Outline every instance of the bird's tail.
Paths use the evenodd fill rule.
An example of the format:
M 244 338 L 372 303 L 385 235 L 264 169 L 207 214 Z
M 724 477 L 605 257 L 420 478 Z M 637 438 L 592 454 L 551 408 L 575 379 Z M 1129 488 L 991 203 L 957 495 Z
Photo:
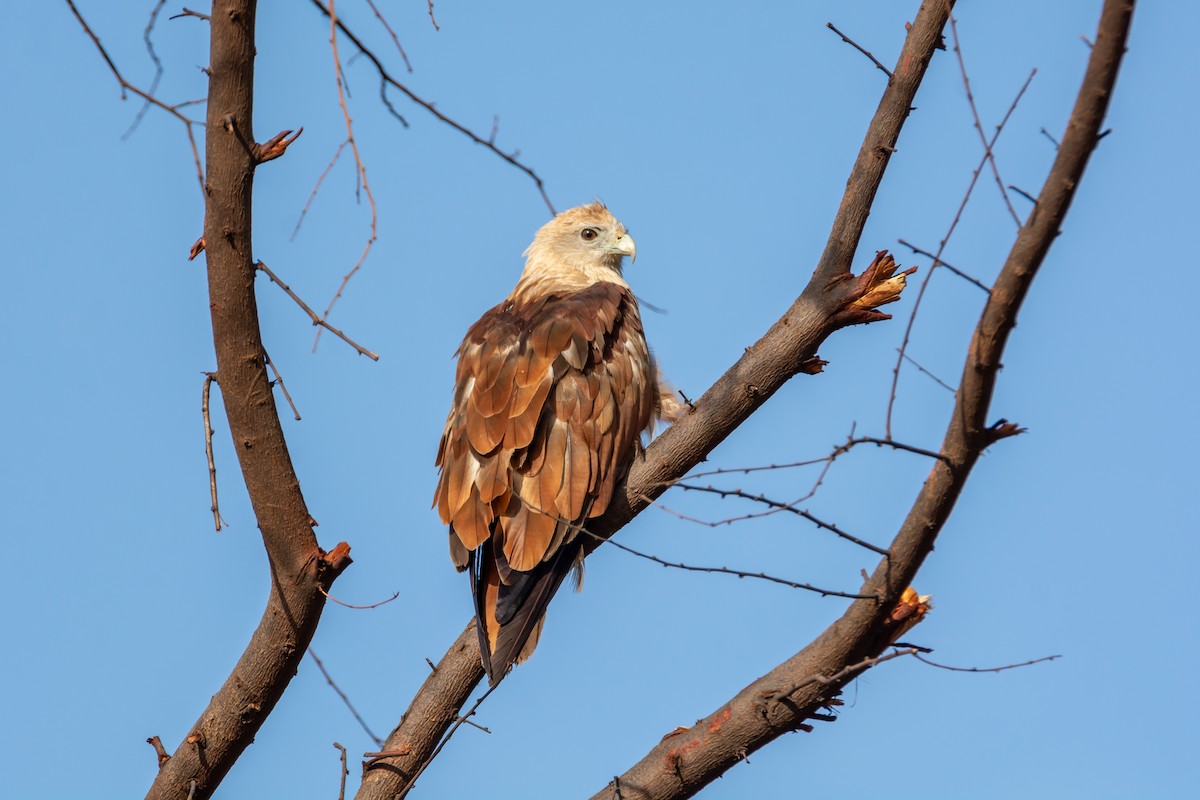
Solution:
M 500 570 L 490 540 L 471 554 L 470 571 L 482 660 L 492 686 L 498 684 L 512 667 L 530 656 L 537 645 L 548 605 L 565 578 L 572 570 L 580 554 L 579 544 L 572 543 L 560 548 L 553 558 L 526 572 L 504 569 L 508 582 L 501 581 Z

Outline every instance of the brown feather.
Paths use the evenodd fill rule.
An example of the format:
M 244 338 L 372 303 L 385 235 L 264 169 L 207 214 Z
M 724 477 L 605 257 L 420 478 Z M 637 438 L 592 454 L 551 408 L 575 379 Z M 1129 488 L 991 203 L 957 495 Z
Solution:
M 626 232 L 601 205 L 566 211 L 541 230 L 529 250 L 526 270 L 511 296 L 472 325 L 459 349 L 453 402 L 435 460 L 441 471 L 434 498 L 440 517 L 451 526 L 451 558 L 457 568 L 470 567 L 485 666 L 493 684 L 535 647 L 547 604 L 582 552 L 578 539 L 587 520 L 604 513 L 640 446 L 639 434 L 650 427 L 658 376 L 644 339 L 636 301 L 618 271 Z M 584 224 L 599 228 L 605 250 L 584 243 L 579 234 Z
M 458 536 L 464 547 L 473 551 L 491 536 L 492 508 L 480 501 L 477 490 L 473 490 L 468 500 L 454 518 L 451 524 L 454 531 Z
M 489 362 L 489 366 L 494 372 L 490 383 L 479 379 L 473 388 L 471 396 L 475 410 L 481 415 L 491 417 L 505 413 L 514 396 L 514 382 L 517 362 L 502 351 L 498 351 Z

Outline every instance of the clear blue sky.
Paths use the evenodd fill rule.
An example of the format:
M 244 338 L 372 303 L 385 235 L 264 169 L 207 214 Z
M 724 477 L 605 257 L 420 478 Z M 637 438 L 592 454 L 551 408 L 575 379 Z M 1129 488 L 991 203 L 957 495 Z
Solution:
M 839 722 L 778 741 L 706 790 L 706 798 L 919 794 L 922 798 L 1181 797 L 1196 787 L 1197 625 L 1192 613 L 1198 538 L 1193 263 L 1198 168 L 1192 36 L 1200 21 L 1193 4 L 1142 4 L 1103 140 L 1011 340 L 993 411 L 1030 429 L 985 456 L 917 585 L 935 596 L 936 611 L 909 636 L 952 664 L 983 667 L 1061 653 L 1060 661 L 996 675 L 958 675 L 896 660 L 850 685 Z M 156 771 L 147 735 L 176 747 L 239 656 L 267 596 L 265 560 L 220 412 L 215 419 L 224 532 L 212 531 L 200 412 L 201 371 L 214 369 L 203 265 L 185 260 L 204 213 L 181 125 L 155 110 L 123 141 L 135 113 L 63 2 L 27 3 L 4 48 L 0 262 L 4 271 L 0 478 L 10 562 L 0 675 L 0 798 L 139 797 Z M 485 133 L 499 114 L 499 143 L 536 167 L 560 209 L 601 197 L 637 237 L 640 258 L 627 275 L 641 296 L 669 313 L 646 314 L 648 333 L 670 378 L 697 397 L 800 292 L 815 263 L 885 77 L 823 26 L 830 20 L 891 65 L 917 1 L 801 4 L 438 3 L 436 32 L 421 0 L 382 3 L 416 67 L 409 84 L 447 113 Z M 407 131 L 380 109 L 371 65 L 361 57 L 346 65 L 353 114 L 379 211 L 379 241 L 332 318 L 383 359 L 373 364 L 327 336 L 314 356 L 309 321 L 278 289 L 259 281 L 265 341 L 305 419 L 284 426 L 323 546 L 349 540 L 356 561 L 334 592 L 353 604 L 401 597 L 374 612 L 329 607 L 313 646 L 381 736 L 470 614 L 466 579 L 452 571 L 431 499 L 435 450 L 450 395 L 453 351 L 467 326 L 512 287 L 524 247 L 548 213 L 528 178 L 397 96 Z M 762 583 L 671 570 L 604 548 L 591 560 L 585 592 L 558 597 L 536 657 L 512 675 L 479 714 L 493 734 L 463 729 L 413 796 L 587 797 L 678 725 L 688 725 L 806 643 L 840 613 L 845 602 Z M 285 157 L 258 170 L 254 251 L 312 304 L 322 308 L 362 249 L 370 220 L 347 159 L 332 171 L 295 242 L 288 239 L 313 184 L 343 137 L 325 21 L 305 3 L 264 3 L 259 15 L 257 138 L 303 125 L 306 133 Z M 1004 180 L 1036 194 L 1060 136 L 1081 77 L 1100 1 L 960 3 L 960 30 L 980 110 L 990 132 L 1033 66 L 1039 72 L 996 149 Z M 709 466 L 747 466 L 822 456 L 851 429 L 878 436 L 909 296 L 889 322 L 839 332 L 822 349 L 828 372 L 796 379 L 714 453 Z M 936 249 L 981 152 L 952 53 L 936 57 L 865 231 L 858 266 L 881 247 L 926 270 L 896 239 Z M 220 797 L 337 797 L 336 739 L 355 755 L 375 748 L 307 660 L 282 702 L 221 789 Z M 623 542 L 674 560 L 768 571 L 796 580 L 850 589 L 875 560 L 783 517 L 708 529 L 652 508 L 621 534 Z M 878 543 L 887 543 L 929 468 L 917 457 L 864 449 L 839 462 L 808 509 Z M 910 352 L 943 380 L 955 382 L 983 293 L 943 271 L 935 274 Z M 996 274 L 1016 230 L 986 173 L 945 258 L 986 281 Z M 155 38 L 167 70 L 159 93 L 172 102 L 203 96 L 208 30 L 198 19 L 161 20 Z M 154 74 L 140 38 L 152 3 L 80 3 L 125 76 L 145 87 Z M 951 395 L 910 367 L 902 375 L 894 432 L 902 441 L 937 446 Z M 788 500 L 806 493 L 815 473 L 803 470 L 734 478 L 725 483 Z M 342 0 L 338 8 L 401 76 L 400 58 L 364 3 Z M 715 520 L 754 509 L 670 491 L 664 505 Z

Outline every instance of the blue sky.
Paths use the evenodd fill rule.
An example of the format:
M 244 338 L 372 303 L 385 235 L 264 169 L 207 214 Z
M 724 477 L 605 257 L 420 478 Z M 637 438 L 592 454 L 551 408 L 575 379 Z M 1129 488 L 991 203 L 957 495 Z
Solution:
M 850 685 L 839 722 L 776 742 L 706 790 L 705 797 L 856 797 L 885 788 L 940 798 L 1181 796 L 1195 789 L 1197 626 L 1190 612 L 1198 526 L 1190 236 L 1195 229 L 1198 110 L 1179 89 L 1196 78 L 1188 35 L 1200 22 L 1195 6 L 1146 3 L 1139 9 L 1104 138 L 1012 338 L 992 411 L 1030 429 L 987 453 L 918 581 L 937 609 L 910 637 L 947 663 L 982 667 L 1060 653 L 1062 660 L 997 675 L 962 675 L 895 660 Z M 268 590 L 264 556 L 220 412 L 214 418 L 224 532 L 212 531 L 200 412 L 201 372 L 214 368 L 203 265 L 185 260 L 204 213 L 181 124 L 154 110 L 123 140 L 135 114 L 64 3 L 29 3 L 4 52 L 1 218 L 4 455 L 0 469 L 10 554 L 0 739 L 1 797 L 137 796 L 156 769 L 146 736 L 159 734 L 172 750 L 229 672 L 257 621 Z M 602 197 L 637 238 L 640 259 L 626 274 L 643 299 L 668 311 L 644 317 L 665 373 L 697 397 L 799 294 L 815 263 L 885 77 L 823 26 L 830 21 L 892 65 L 917 3 L 689 4 L 438 3 L 436 32 L 421 0 L 382 3 L 414 65 L 409 86 L 484 134 L 499 115 L 499 144 L 537 169 L 559 209 Z M 378 206 L 379 240 L 331 320 L 383 358 L 374 364 L 327 336 L 314 355 L 309 321 L 281 291 L 259 281 L 266 343 L 304 417 L 284 427 L 323 546 L 349 540 L 355 560 L 334 591 L 352 604 L 400 598 L 372 612 L 329 607 L 313 647 L 381 736 L 470 614 L 467 583 L 448 563 L 444 532 L 429 504 L 435 480 L 432 462 L 450 395 L 453 351 L 468 325 L 512 288 L 526 243 L 549 214 L 528 178 L 397 97 L 407 130 L 382 111 L 368 61 L 345 65 L 356 130 Z M 677 725 L 688 725 L 813 638 L 845 603 L 769 584 L 669 570 L 605 547 L 590 562 L 585 592 L 556 599 L 539 652 L 487 701 L 478 718 L 493 734 L 465 728 L 422 778 L 418 796 L 558 797 L 591 795 Z M 323 307 L 364 246 L 371 217 L 346 158 L 332 170 L 294 242 L 288 239 L 314 183 L 343 137 L 325 21 L 305 4 L 264 4 L 259 13 L 256 138 L 304 125 L 305 133 L 284 158 L 262 166 L 256 179 L 255 253 L 315 307 Z M 980 112 L 990 133 L 1033 66 L 1039 71 L 995 150 L 1005 181 L 1036 194 L 1060 136 L 1081 77 L 1100 2 L 959 4 L 959 28 Z M 714 453 L 707 467 L 748 466 L 820 457 L 850 432 L 881 435 L 892 368 L 915 293 L 893 307 L 896 320 L 838 332 L 822 349 L 826 374 L 796 379 Z M 935 58 L 869 221 L 857 264 L 882 247 L 927 270 L 897 239 L 936 249 L 980 154 L 954 56 Z M 707 528 L 651 508 L 621 534 L 622 542 L 673 560 L 767 571 L 796 580 L 852 590 L 873 559 L 789 518 Z M 375 749 L 309 660 L 218 796 L 337 797 L 337 740 L 353 754 Z M 887 543 L 929 468 L 919 457 L 862 449 L 839 461 L 807 508 L 879 544 Z M 954 383 L 983 293 L 942 270 L 933 277 L 909 352 L 929 370 Z M 986 173 L 944 258 L 987 282 L 999 269 L 1016 230 Z M 167 69 L 159 93 L 171 103 L 203 96 L 208 30 L 197 19 L 161 20 L 154 39 Z M 79 3 L 128 80 L 146 87 L 154 74 L 140 37 L 152 4 Z M 936 447 L 952 396 L 913 368 L 903 370 L 893 426 L 899 440 Z M 801 469 L 736 477 L 723 483 L 786 500 L 806 494 L 816 473 Z M 339 9 L 401 76 L 399 57 L 364 3 L 342 0 Z M 673 490 L 662 504 L 713 521 L 755 509 Z

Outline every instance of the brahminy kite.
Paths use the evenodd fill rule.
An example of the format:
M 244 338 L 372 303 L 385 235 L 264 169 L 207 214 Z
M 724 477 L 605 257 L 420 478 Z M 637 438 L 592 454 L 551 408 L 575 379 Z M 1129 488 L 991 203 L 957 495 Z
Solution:
M 539 230 L 525 252 L 525 267 L 511 294 L 472 325 L 459 348 L 455 391 L 436 459 L 441 472 L 433 501 L 449 531 L 450 556 L 457 570 L 469 572 L 483 664 L 493 686 L 501 680 L 513 664 L 524 660 L 535 648 L 548 603 L 567 575 L 582 561 L 588 521 L 603 515 L 656 420 L 673 418 L 680 407 L 659 380 L 656 365 L 644 335 L 637 300 L 622 274 L 623 257 L 636 258 L 635 240 L 601 202 L 561 212 Z

